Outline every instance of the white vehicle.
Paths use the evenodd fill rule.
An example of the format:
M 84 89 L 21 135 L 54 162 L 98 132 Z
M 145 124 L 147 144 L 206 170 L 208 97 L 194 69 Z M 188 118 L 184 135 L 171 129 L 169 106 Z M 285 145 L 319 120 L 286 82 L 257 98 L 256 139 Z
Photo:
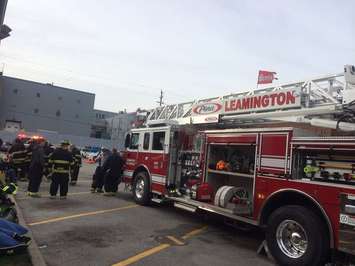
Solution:
M 98 147 L 87 146 L 81 150 L 81 154 L 83 158 L 91 160 L 96 158 L 100 153 L 102 148 Z

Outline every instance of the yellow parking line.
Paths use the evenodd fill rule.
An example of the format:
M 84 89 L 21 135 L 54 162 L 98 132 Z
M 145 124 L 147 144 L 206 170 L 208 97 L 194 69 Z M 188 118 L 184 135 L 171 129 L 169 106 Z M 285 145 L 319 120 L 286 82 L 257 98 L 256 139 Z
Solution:
M 76 214 L 76 215 L 65 216 L 61 217 L 53 218 L 41 221 L 30 223 L 27 225 L 32 226 L 44 224 L 62 221 L 65 220 L 83 217 L 107 213 L 123 210 L 132 208 L 137 207 L 140 205 L 132 204 L 134 205 L 130 205 L 112 209 L 108 209 L 104 210 L 89 212 Z
M 78 195 L 86 194 L 90 194 L 92 192 L 76 192 L 74 193 L 68 193 L 67 196 Z M 21 198 L 16 198 L 16 200 L 23 200 L 31 198 L 29 197 L 19 197 Z M 48 198 L 51 196 L 49 195 L 45 195 L 43 196 L 39 197 L 41 198 Z
M 162 244 L 160 245 L 155 247 L 147 250 L 132 257 L 118 263 L 111 265 L 114 266 L 126 266 L 134 263 L 139 261 L 144 258 L 150 256 L 163 250 L 170 247 L 172 245 L 168 244 Z
M 207 229 L 208 226 L 203 226 L 202 228 L 196 229 L 188 233 L 181 238 L 185 240 L 190 238 L 201 233 L 202 232 Z
M 168 235 L 170 236 L 167 236 L 167 238 L 175 243 L 175 244 L 180 245 L 184 245 L 185 243 L 177 239 L 176 237 L 172 236 Z
M 171 244 L 162 244 L 152 248 L 144 251 L 138 254 L 127 259 L 112 265 L 113 266 L 125 266 L 130 265 L 143 259 L 144 258 L 152 255 L 168 248 L 171 247 Z M 186 239 L 187 239 L 200 233 L 205 230 L 208 226 L 203 226 L 203 227 L 192 231 L 188 233 L 181 238 Z M 167 236 L 170 240 L 175 241 L 176 240 L 181 243 L 185 244 L 172 236 Z M 175 240 L 172 240 L 172 238 L 175 239 Z

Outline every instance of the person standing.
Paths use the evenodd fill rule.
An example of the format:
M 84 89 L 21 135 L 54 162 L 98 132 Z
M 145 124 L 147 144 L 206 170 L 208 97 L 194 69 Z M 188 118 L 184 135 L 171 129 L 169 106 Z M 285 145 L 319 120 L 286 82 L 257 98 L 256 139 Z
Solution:
M 116 148 L 112 149 L 112 153 L 107 159 L 102 168 L 102 172 L 104 173 L 104 185 L 105 191 L 104 195 L 107 196 L 113 196 L 117 193 L 118 187 L 121 181 L 121 176 L 124 163 L 124 161 L 118 152 Z
M 24 180 L 29 179 L 29 168 L 31 163 L 32 157 L 32 150 L 33 144 L 35 140 L 30 140 L 29 146 L 26 147 L 26 156 L 24 168 Z
M 52 176 L 52 181 L 50 187 L 50 198 L 52 199 L 56 198 L 57 193 L 59 187 L 60 191 L 60 199 L 66 199 L 68 191 L 69 177 L 71 168 L 73 165 L 73 160 L 71 152 L 69 151 L 69 147 L 70 143 L 67 141 L 63 141 L 60 145 L 60 147 L 56 148 L 49 158 L 49 164 L 51 168 Z
M 29 179 L 28 190 L 28 196 L 35 197 L 39 197 L 41 196 L 38 192 L 42 180 L 43 172 L 44 163 L 45 165 L 44 151 L 42 147 L 37 141 L 33 141 L 31 145 L 31 153 L 32 151 L 31 161 L 29 167 L 28 175 Z
M 93 176 L 93 180 L 91 188 L 91 192 L 93 193 L 97 192 L 98 193 L 103 193 L 104 179 L 104 172 L 102 171 L 102 167 L 105 163 L 111 154 L 111 152 L 110 150 L 106 148 L 102 148 L 102 151 L 98 158 L 96 160 L 98 161 L 98 165 Z
M 52 154 L 54 150 L 51 146 L 47 140 L 44 144 L 43 151 L 44 149 L 44 158 L 45 162 L 44 169 L 44 174 L 47 180 L 49 180 L 50 176 L 49 158 L 51 154 Z
M 17 178 L 23 181 L 25 178 L 25 170 L 26 166 L 27 152 L 25 147 L 23 143 L 20 138 L 16 138 L 13 144 L 9 150 L 9 155 L 11 164 L 15 171 Z
M 82 165 L 82 160 L 80 150 L 74 145 L 72 145 L 71 148 L 72 155 L 74 162 L 74 164 L 71 173 L 71 179 L 70 184 L 72 185 L 76 185 L 80 169 L 80 168 Z

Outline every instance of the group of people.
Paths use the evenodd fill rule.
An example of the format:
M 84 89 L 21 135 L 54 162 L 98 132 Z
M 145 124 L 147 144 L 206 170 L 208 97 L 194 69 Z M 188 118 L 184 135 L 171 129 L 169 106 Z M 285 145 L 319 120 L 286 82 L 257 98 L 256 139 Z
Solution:
M 67 195 L 70 178 L 70 185 L 76 185 L 80 168 L 82 164 L 80 150 L 78 149 L 67 141 L 62 142 L 59 147 L 54 148 L 47 142 L 42 139 L 31 139 L 28 147 L 26 147 L 20 138 L 16 138 L 8 152 L 9 158 L 9 164 L 13 170 L 15 176 L 24 181 L 28 177 L 28 196 L 35 197 L 40 197 L 39 190 L 43 175 L 44 176 L 51 180 L 50 191 L 50 198 L 56 198 L 59 188 L 60 192 L 60 198 L 65 199 Z
M 98 165 L 93 176 L 93 180 L 91 188 L 91 193 L 104 193 L 105 196 L 115 196 L 118 190 L 118 186 L 121 182 L 121 178 L 124 164 L 124 161 L 115 147 L 111 152 L 109 149 L 103 148 L 100 154 L 96 160 L 98 163 Z
M 10 174 L 13 178 L 12 182 L 16 183 L 17 179 L 24 181 L 28 180 L 27 195 L 31 197 L 40 197 L 39 189 L 44 175 L 51 182 L 49 191 L 51 200 L 56 198 L 59 189 L 60 199 L 66 199 L 68 191 L 69 185 L 76 185 L 80 169 L 82 165 L 82 157 L 80 151 L 75 145 L 71 145 L 68 141 L 62 141 L 56 149 L 46 141 L 42 139 L 31 139 L 26 147 L 23 140 L 17 137 L 8 151 L 8 163 L 10 167 Z M 104 193 L 105 196 L 112 196 L 116 194 L 118 190 L 118 186 L 121 182 L 121 178 L 123 170 L 124 162 L 116 148 L 110 150 L 106 148 L 102 148 L 101 152 L 95 160 L 98 164 L 94 173 L 91 188 L 91 193 Z

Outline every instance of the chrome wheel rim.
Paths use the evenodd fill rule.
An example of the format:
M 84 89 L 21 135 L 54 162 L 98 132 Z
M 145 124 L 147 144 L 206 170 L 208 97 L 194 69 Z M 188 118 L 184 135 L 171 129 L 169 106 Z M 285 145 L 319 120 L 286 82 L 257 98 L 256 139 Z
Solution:
M 143 197 L 144 193 L 144 186 L 145 184 L 143 179 L 141 178 L 137 181 L 135 189 L 135 193 L 137 198 L 140 199 Z
M 276 234 L 277 243 L 281 251 L 288 257 L 296 259 L 302 257 L 306 252 L 308 245 L 308 237 L 306 232 L 304 228 L 300 224 L 295 221 L 291 220 L 285 220 L 279 225 L 277 229 Z

